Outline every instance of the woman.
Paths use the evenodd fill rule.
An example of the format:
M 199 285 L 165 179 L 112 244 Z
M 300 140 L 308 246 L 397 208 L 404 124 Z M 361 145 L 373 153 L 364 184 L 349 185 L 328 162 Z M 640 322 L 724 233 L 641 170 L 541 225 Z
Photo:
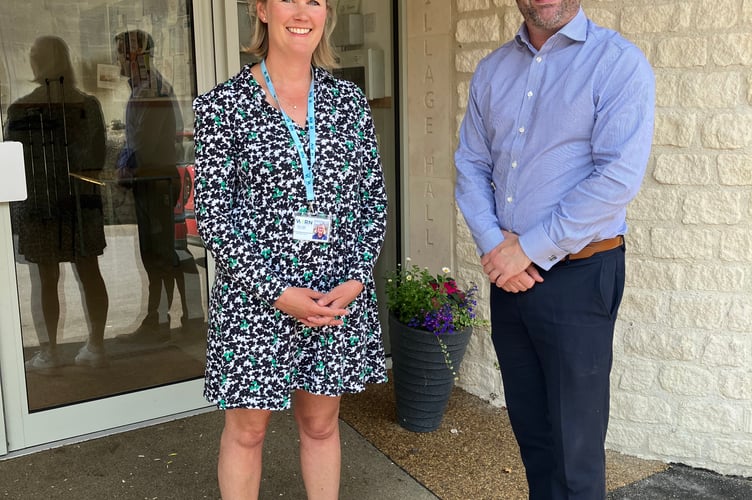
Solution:
M 105 124 L 100 104 L 96 98 L 80 91 L 77 87 L 69 50 L 65 41 L 59 37 L 45 35 L 37 38 L 30 49 L 30 63 L 37 86 L 32 92 L 13 103 L 8 109 L 6 140 L 21 141 L 24 146 L 28 199 L 13 204 L 13 229 L 18 235 L 18 253 L 38 268 L 39 282 L 33 281 L 33 300 L 40 302 L 44 326 L 37 326 L 41 350 L 25 363 L 26 370 L 50 370 L 67 363 L 58 354 L 58 336 L 61 308 L 58 290 L 62 263 L 72 262 L 81 288 L 88 317 L 89 332 L 87 341 L 80 349 L 73 360 L 76 365 L 100 368 L 109 365 L 103 342 L 108 308 L 108 294 L 97 260 L 106 247 L 102 198 L 98 183 L 85 180 L 98 177 L 104 165 L 106 150 Z
M 255 31 L 250 50 L 262 60 L 195 100 L 196 182 L 195 200 L 199 232 L 216 261 L 216 279 L 211 293 L 205 396 L 226 411 L 218 467 L 220 489 L 224 500 L 257 498 L 261 476 L 262 446 L 271 411 L 293 407 L 300 434 L 301 468 L 309 499 L 337 499 L 340 475 L 339 406 L 341 394 L 363 391 L 367 383 L 385 381 L 386 375 L 372 271 L 382 243 L 386 224 L 386 197 L 373 124 L 366 98 L 354 83 L 338 80 L 322 68 L 333 66 L 334 57 L 328 40 L 335 20 L 330 2 L 310 0 L 253 0 Z M 312 241 L 310 230 L 301 230 L 322 217 L 328 220 L 328 240 Z

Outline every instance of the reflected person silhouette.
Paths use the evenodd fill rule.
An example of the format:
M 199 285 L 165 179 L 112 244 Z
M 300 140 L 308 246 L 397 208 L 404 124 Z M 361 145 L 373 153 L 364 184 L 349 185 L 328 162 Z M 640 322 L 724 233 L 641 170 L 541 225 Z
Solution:
M 183 309 L 183 321 L 188 320 L 184 289 L 184 278 L 175 246 L 174 211 L 181 189 L 177 166 L 176 132 L 183 129 L 182 117 L 172 86 L 153 65 L 154 51 L 154 40 L 150 34 L 141 30 L 132 30 L 115 35 L 118 62 L 121 68 L 121 75 L 127 77 L 131 92 L 125 111 L 125 145 L 118 158 L 118 173 L 120 184 L 133 189 L 138 230 L 140 256 L 148 278 L 147 312 L 136 332 L 117 336 L 118 341 L 144 343 L 169 341 L 170 319 L 160 323 L 160 306 L 163 290 L 167 299 L 167 311 L 171 307 L 176 283 L 180 292 Z
M 61 262 L 71 262 L 83 293 L 89 328 L 88 340 L 75 357 L 75 364 L 102 367 L 108 364 L 103 343 L 109 296 L 97 261 L 106 246 L 101 192 L 98 184 L 84 179 L 95 180 L 102 168 L 105 158 L 105 125 L 100 103 L 96 98 L 77 89 L 68 47 L 62 38 L 54 36 L 39 36 L 30 49 L 30 63 L 37 87 L 30 93 L 10 105 L 5 135 L 6 139 L 23 143 L 26 168 L 28 199 L 12 204 L 13 233 L 18 235 L 18 253 L 38 268 L 39 284 L 31 289 L 41 303 L 45 332 L 37 329 L 41 349 L 26 364 L 26 370 L 51 369 L 64 363 L 58 352 L 58 332 L 60 317 L 60 299 L 58 295 Z

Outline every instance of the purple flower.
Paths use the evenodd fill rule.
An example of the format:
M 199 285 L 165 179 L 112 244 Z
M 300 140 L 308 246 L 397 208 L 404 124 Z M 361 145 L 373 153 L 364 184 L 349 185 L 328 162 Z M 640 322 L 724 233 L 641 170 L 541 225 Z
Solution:
M 451 334 L 471 326 L 483 324 L 477 317 L 475 310 L 477 303 L 474 297 L 479 289 L 474 284 L 466 292 L 461 289 L 454 278 L 448 275 L 449 269 L 443 267 L 443 274 L 432 275 L 428 270 L 413 265 L 404 267 L 398 266 L 396 270 L 386 276 L 386 291 L 390 313 L 399 321 L 411 327 L 428 331 L 438 335 Z

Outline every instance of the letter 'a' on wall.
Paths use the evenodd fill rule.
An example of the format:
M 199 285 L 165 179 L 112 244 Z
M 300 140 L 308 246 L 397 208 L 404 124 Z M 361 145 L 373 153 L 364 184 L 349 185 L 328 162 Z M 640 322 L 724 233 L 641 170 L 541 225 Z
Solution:
M 3 180 L 0 184 L 0 202 L 20 201 L 26 199 L 27 195 L 23 151 L 23 145 L 19 142 L 7 141 L 5 142 L 0 142 L 0 172 L 2 172 Z

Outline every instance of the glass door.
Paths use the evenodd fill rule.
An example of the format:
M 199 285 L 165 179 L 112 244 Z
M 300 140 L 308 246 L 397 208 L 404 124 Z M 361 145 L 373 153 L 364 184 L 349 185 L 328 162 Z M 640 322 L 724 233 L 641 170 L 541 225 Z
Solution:
M 0 373 L 8 452 L 207 406 L 201 395 L 204 365 L 209 265 L 206 252 L 196 232 L 192 192 L 193 184 L 192 99 L 214 84 L 213 12 L 211 2 L 184 0 L 84 0 L 61 2 L 42 0 L 4 0 L 0 6 L 0 110 L 3 140 L 23 143 L 28 197 L 23 202 L 0 203 L 0 298 Z

